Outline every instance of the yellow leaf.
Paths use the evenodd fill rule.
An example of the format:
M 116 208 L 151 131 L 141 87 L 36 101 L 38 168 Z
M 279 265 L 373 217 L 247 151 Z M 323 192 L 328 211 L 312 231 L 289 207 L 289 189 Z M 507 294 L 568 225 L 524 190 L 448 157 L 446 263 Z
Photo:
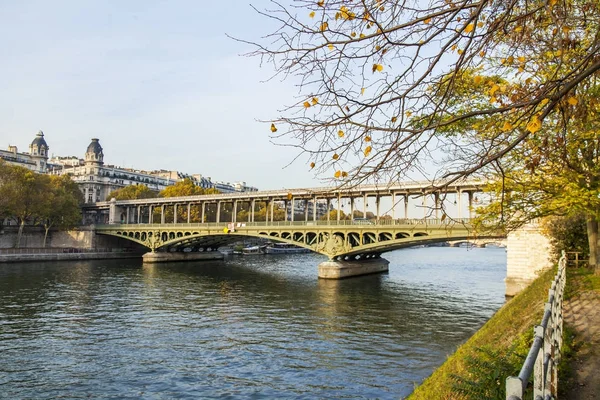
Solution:
M 334 50 L 334 48 L 333 44 L 329 44 L 328 46 L 329 50 Z
M 474 79 L 474 82 L 477 86 L 480 82 L 481 84 L 482 78 L 482 77 L 478 75 L 479 76 L 476 76 L 472 79 Z
M 311 18 L 314 18 L 315 14 L 314 10 L 313 12 L 312 10 L 309 14 L 310 19 Z
M 359 38 L 361 38 L 361 39 L 365 37 L 366 36 L 362 33 L 360 33 Z
M 364 86 L 362 89 L 361 87 L 361 95 L 364 95 L 365 90 Z
M 486 54 L 486 52 L 482 50 L 479 54 L 479 56 L 483 58 Z
M 534 133 L 538 131 L 541 127 L 541 123 L 537 117 L 538 116 L 534 116 L 527 125 L 526 128 L 529 132 Z
M 455 51 L 457 48 L 458 47 L 457 44 L 453 44 L 451 47 L 451 51 Z
M 446 219 L 447 215 L 444 213 L 441 218 L 441 221 L 444 221 Z
M 423 21 L 425 24 L 429 24 L 431 22 L 431 18 L 427 18 Z
M 462 49 L 458 49 L 457 53 L 460 55 L 463 54 L 464 51 Z
M 511 123 L 507 121 L 505 121 L 503 127 L 501 128 L 503 132 L 509 131 L 513 129 L 513 127 Z
M 410 117 L 412 114 L 412 112 L 410 111 L 406 111 L 405 113 L 406 117 Z
M 524 56 L 520 56 L 519 58 L 518 56 L 518 61 L 522 63 L 524 63 L 526 60 Z
M 290 200 L 294 197 L 293 196 L 292 193 L 288 193 L 287 195 L 287 199 Z
M 367 157 L 370 153 L 372 149 L 371 146 L 367 146 L 364 150 L 364 156 Z
M 344 132 L 341 130 L 339 130 L 338 133 L 338 137 L 343 138 L 344 136 Z
M 320 27 L 320 30 L 323 31 L 327 30 L 328 28 L 328 24 L 327 22 L 323 22 Z
M 369 136 L 365 136 L 364 141 L 367 142 L 371 142 L 371 137 Z
M 480 20 L 477 24 L 477 27 L 483 27 L 484 25 L 485 24 L 481 21 Z
M 351 35 L 351 37 L 356 37 L 356 32 L 352 32 Z
M 391 119 L 391 122 L 394 123 L 397 121 L 397 117 L 395 116 L 394 115 Z
M 303 105 L 305 108 L 309 108 L 311 106 L 309 102 L 307 101 L 306 100 L 303 104 Z
M 549 99 L 548 98 L 544 98 L 544 99 L 540 101 L 540 105 L 542 106 L 546 105 L 549 101 Z
M 318 104 L 318 98 L 314 97 L 312 99 L 312 104 L 314 105 Z
M 518 26 L 514 28 L 514 31 L 517 33 L 522 31 L 523 29 L 523 27 L 522 26 Z
M 569 97 L 567 101 L 570 105 L 574 106 L 578 104 L 578 101 L 576 97 L 570 96 L 572 97 Z
M 563 33 L 568 34 L 570 32 L 571 28 L 567 26 L 563 26 L 562 29 Z
M 342 171 L 341 175 L 343 176 L 341 177 L 347 177 L 348 175 L 349 174 L 345 171 Z
M 325 1 L 321 0 L 317 2 L 317 5 L 321 7 L 324 7 L 324 2 Z
M 474 27 L 474 25 L 475 24 L 472 23 L 468 24 L 465 28 L 465 33 L 469 33 L 473 31 Z
M 378 51 L 379 51 L 381 47 L 378 45 L 376 45 L 375 50 Z
M 509 56 L 506 61 L 508 62 L 506 63 L 512 64 L 514 62 L 514 58 L 513 56 Z
M 312 170 L 315 166 L 315 163 L 313 162 L 310 163 L 310 167 Z
M 332 158 L 335 160 L 339 159 L 339 155 L 337 154 L 338 153 L 334 154 Z
M 493 84 L 493 85 L 489 91 L 489 95 L 492 96 L 494 96 L 495 92 L 499 90 L 500 88 L 497 84 Z
M 380 72 L 383 70 L 383 65 L 379 64 L 373 64 L 372 71 L 373 72 L 377 71 Z
M 277 132 L 277 128 L 275 127 L 274 123 L 272 123 L 270 128 L 272 133 Z
M 334 177 L 336 178 L 340 178 L 341 174 L 341 172 L 342 171 L 338 170 L 334 173 Z

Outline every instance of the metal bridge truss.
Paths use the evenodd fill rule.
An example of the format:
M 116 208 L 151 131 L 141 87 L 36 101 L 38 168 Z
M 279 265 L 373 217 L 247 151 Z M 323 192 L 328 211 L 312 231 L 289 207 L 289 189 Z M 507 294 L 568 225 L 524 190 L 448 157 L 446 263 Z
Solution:
M 401 220 L 384 220 L 356 223 L 356 221 L 272 222 L 260 222 L 231 224 L 217 223 L 191 224 L 117 224 L 96 226 L 96 233 L 115 236 L 135 242 L 147 247 L 152 251 L 182 251 L 186 248 L 190 248 L 194 251 L 212 249 L 239 241 L 246 237 L 252 237 L 293 244 L 327 256 L 331 259 L 346 260 L 379 257 L 381 253 L 405 247 L 457 240 L 474 239 L 475 235 L 468 223 L 468 219 L 460 220 L 420 219 L 405 219 Z

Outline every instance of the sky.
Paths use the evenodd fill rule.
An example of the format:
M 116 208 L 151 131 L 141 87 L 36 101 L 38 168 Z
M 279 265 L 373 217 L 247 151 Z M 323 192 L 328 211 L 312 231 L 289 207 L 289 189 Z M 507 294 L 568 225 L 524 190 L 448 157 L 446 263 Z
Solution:
M 0 149 L 14 145 L 25 152 L 39 129 L 43 131 L 52 155 L 83 157 L 91 138 L 99 138 L 104 151 L 104 163 L 145 170 L 162 169 L 201 174 L 217 181 L 244 181 L 263 190 L 323 186 L 324 182 L 313 175 L 304 159 L 287 166 L 297 153 L 292 149 L 274 145 L 269 140 L 269 124 L 258 121 L 278 117 L 278 110 L 293 102 L 296 91 L 291 82 L 265 81 L 274 71 L 260 67 L 258 59 L 241 56 L 252 48 L 230 39 L 225 34 L 256 41 L 270 30 L 269 22 L 255 13 L 247 2 L 187 0 L 163 1 L 0 0 Z M 268 7 L 268 1 L 256 0 L 253 4 L 259 8 Z

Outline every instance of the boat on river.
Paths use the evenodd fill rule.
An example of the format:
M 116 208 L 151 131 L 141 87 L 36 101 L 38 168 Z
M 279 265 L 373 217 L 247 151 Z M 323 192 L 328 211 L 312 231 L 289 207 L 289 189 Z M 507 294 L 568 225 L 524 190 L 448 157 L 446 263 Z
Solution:
M 292 244 L 286 243 L 272 243 L 265 248 L 266 254 L 288 254 L 307 253 L 311 251 L 306 248 L 300 247 Z
M 265 254 L 265 246 L 250 246 L 242 249 L 241 252 L 244 255 L 260 255 Z

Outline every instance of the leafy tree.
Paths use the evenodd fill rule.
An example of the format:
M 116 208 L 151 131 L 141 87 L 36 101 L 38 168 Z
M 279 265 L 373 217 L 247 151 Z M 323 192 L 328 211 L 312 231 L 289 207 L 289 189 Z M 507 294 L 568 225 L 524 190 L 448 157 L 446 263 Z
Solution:
M 558 260 L 562 251 L 574 251 L 586 254 L 589 252 L 589 244 L 587 240 L 587 236 L 586 217 L 581 214 L 565 217 L 550 217 L 543 220 L 542 225 L 543 231 L 550 239 L 553 249 L 554 260 Z
M 320 217 L 319 220 L 325 221 L 329 219 L 331 221 L 336 221 L 337 219 L 337 210 L 333 210 L 329 211 L 329 217 L 328 219 L 328 214 L 325 214 Z M 341 209 L 340 212 L 340 220 L 345 220 L 349 219 L 349 216 L 345 214 Z
M 275 76 L 293 81 L 299 88 L 298 98 L 278 116 L 269 122 L 274 139 L 284 145 L 295 146 L 305 156 L 311 168 L 344 184 L 383 179 L 394 180 L 420 168 L 423 162 L 435 160 L 438 145 L 451 146 L 470 154 L 470 162 L 449 165 L 439 172 L 450 183 L 490 165 L 536 134 L 549 119 L 562 131 L 571 123 L 560 118 L 559 104 L 576 101 L 579 87 L 597 78 L 600 67 L 600 6 L 597 0 L 572 0 L 446 1 L 402 1 L 370 0 L 353 3 L 340 0 L 298 0 L 289 5 L 273 1 L 271 9 L 257 12 L 278 26 L 260 42 L 240 40 L 255 47 L 250 53 L 274 68 Z M 444 131 L 447 127 L 480 117 L 491 117 L 501 126 L 502 138 L 484 151 L 470 151 L 459 135 L 445 136 Z M 470 107 L 453 107 L 453 94 L 468 71 L 474 74 L 471 84 L 487 94 L 487 101 L 465 101 Z M 503 86 L 486 77 L 504 77 L 509 84 Z
M 48 233 L 51 228 L 57 228 L 63 230 L 68 230 L 78 225 L 81 221 L 81 211 L 80 206 L 83 202 L 83 196 L 76 183 L 67 176 L 50 176 L 46 194 L 40 207 L 37 217 L 38 217 L 45 230 L 43 247 L 46 247 Z
M 140 199 L 153 198 L 157 197 L 157 193 L 148 188 L 146 185 L 138 184 L 131 185 L 118 189 L 114 190 L 107 196 L 107 200 L 114 198 L 117 200 L 127 200 Z
M 213 188 L 205 189 L 196 185 L 190 178 L 185 178 L 185 179 L 165 188 L 159 193 L 159 197 L 179 197 L 199 195 L 217 194 L 221 192 Z M 201 216 L 201 209 L 198 207 L 192 207 L 190 217 L 190 222 L 200 222 Z M 210 207 L 205 207 L 205 222 L 216 220 L 216 209 L 213 211 Z M 187 206 L 183 207 L 178 207 L 178 221 L 187 221 Z M 170 207 L 165 210 L 165 221 L 174 221 L 173 208 Z M 155 210 L 154 221 L 160 221 L 160 210 Z

